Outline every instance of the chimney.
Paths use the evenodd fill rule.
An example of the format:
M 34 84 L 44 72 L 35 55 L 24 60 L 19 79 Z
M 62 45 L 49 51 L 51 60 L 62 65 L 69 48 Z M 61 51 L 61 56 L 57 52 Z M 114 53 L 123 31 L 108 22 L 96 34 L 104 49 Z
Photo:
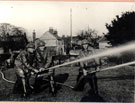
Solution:
M 36 37 L 36 33 L 34 29 L 33 31 L 33 42 L 35 42 Z
M 53 33 L 57 35 L 58 33 L 58 32 L 55 28 L 53 32 Z
M 54 31 L 52 27 L 50 27 L 49 30 L 49 32 L 53 34 Z

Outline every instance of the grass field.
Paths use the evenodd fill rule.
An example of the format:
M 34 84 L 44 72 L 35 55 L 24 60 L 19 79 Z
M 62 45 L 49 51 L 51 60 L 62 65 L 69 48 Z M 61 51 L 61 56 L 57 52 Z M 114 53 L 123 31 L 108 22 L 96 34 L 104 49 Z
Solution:
M 26 98 L 23 98 L 19 95 L 21 94 L 14 94 L 13 92 L 14 84 L 11 84 L 6 82 L 1 79 L 1 74 L 0 77 L 0 101 L 42 101 L 61 102 L 105 102 L 134 102 L 134 72 L 135 74 L 134 67 L 132 66 L 128 66 L 123 68 L 105 71 L 97 73 L 98 81 L 98 83 L 99 95 L 92 95 L 90 91 L 90 88 L 88 84 L 85 85 L 84 91 L 77 92 L 72 90 L 73 89 L 63 86 L 58 86 L 58 89 L 57 96 L 53 98 L 49 92 L 48 88 L 44 87 L 44 85 L 41 86 L 44 88 L 39 88 L 39 91 L 40 92 L 31 94 L 30 97 Z M 76 78 L 78 73 L 78 67 L 62 67 L 56 70 L 56 80 L 59 82 L 74 86 L 76 82 Z M 6 78 L 16 81 L 16 76 L 13 68 L 8 70 L 4 71 Z

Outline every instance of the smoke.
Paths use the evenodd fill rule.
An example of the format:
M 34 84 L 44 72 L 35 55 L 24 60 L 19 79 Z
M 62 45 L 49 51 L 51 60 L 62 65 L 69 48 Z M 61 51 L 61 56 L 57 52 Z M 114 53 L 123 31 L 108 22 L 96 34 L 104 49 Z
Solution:
M 130 43 L 116 47 L 105 50 L 99 53 L 94 53 L 96 54 L 89 55 L 86 57 L 81 58 L 76 60 L 64 63 L 60 65 L 52 66 L 54 67 L 48 68 L 51 69 L 58 68 L 59 67 L 68 65 L 80 62 L 90 60 L 96 58 L 100 58 L 104 56 L 106 56 L 117 55 L 117 54 L 129 51 L 131 51 L 135 50 L 135 42 L 130 42 Z

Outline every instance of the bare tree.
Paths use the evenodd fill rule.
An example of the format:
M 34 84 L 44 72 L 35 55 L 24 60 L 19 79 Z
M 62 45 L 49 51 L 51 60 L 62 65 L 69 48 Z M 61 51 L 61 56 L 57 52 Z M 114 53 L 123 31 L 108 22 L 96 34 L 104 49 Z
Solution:
M 87 30 L 83 30 L 76 36 L 78 36 L 78 40 L 82 40 L 86 39 L 87 41 L 91 43 L 95 43 L 96 42 L 98 38 L 97 34 L 98 32 L 94 29 L 90 29 L 90 28 Z

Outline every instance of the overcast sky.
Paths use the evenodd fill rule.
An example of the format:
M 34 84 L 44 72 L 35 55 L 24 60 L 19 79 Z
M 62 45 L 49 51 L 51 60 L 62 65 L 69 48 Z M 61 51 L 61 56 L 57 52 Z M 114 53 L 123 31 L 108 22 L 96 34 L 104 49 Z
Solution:
M 133 2 L 106 2 L 54 2 L 36 1 L 0 1 L 0 23 L 9 23 L 16 26 L 22 27 L 26 29 L 28 33 L 28 35 L 31 35 L 34 28 L 37 34 L 37 37 L 39 37 L 51 27 L 57 29 L 60 36 L 63 35 L 70 35 L 70 8 L 72 8 L 72 25 L 73 35 L 76 35 L 80 30 L 87 29 L 89 25 L 89 27 L 98 31 L 99 35 L 102 35 L 103 31 L 105 34 L 107 31 L 106 26 L 105 28 L 105 23 L 111 23 L 111 21 L 117 15 L 121 15 L 122 12 L 129 11 L 135 11 L 135 3 Z

